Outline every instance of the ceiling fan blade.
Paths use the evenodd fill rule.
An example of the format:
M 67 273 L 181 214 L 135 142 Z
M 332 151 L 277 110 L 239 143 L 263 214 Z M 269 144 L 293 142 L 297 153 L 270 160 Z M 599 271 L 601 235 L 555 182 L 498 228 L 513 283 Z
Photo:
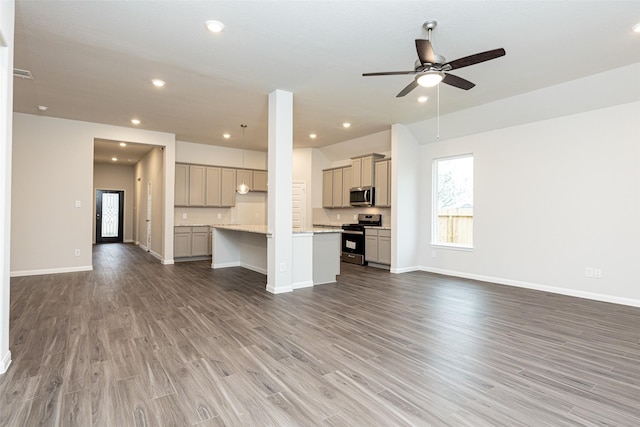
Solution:
M 418 84 L 416 80 L 414 80 L 395 96 L 398 97 L 402 97 L 406 95 L 418 86 Z
M 494 59 L 505 55 L 506 53 L 503 48 L 496 49 L 479 53 L 465 57 L 454 60 L 445 65 L 449 65 L 452 70 L 461 68 Z
M 411 71 L 396 71 L 384 72 L 364 73 L 361 75 L 365 76 L 374 76 L 395 75 L 399 75 L 416 74 L 415 70 Z
M 432 45 L 430 40 L 420 39 L 416 39 L 415 41 L 417 53 L 420 61 L 423 64 L 428 63 L 435 64 L 436 62 L 435 56 Z
M 457 76 L 445 72 L 445 76 L 442 82 L 461 89 L 468 90 L 474 87 L 475 84 L 467 80 Z

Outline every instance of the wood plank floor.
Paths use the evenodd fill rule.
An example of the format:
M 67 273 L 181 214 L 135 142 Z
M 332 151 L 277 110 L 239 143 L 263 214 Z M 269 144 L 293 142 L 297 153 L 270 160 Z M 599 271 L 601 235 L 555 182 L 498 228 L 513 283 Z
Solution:
M 396 275 L 377 269 L 343 264 L 339 282 L 275 296 L 264 291 L 265 276 L 240 268 L 211 270 L 206 260 L 163 266 L 154 258 L 132 245 L 106 244 L 94 248 L 94 271 L 18 278 L 11 280 L 11 349 L 14 362 L 0 380 L 0 425 L 5 426 L 540 426 L 640 425 L 640 309 L 419 272 Z

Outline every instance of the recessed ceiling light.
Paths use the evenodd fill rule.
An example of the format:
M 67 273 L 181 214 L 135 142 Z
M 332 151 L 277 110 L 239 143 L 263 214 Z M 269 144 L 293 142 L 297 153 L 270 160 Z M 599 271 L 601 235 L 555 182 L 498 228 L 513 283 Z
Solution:
M 131 123 L 135 125 L 138 125 L 142 122 L 138 119 L 134 119 L 136 118 L 132 119 L 131 118 Z
M 115 162 L 115 161 L 119 160 L 115 157 L 112 157 L 111 160 Z
M 125 147 L 127 144 L 125 142 L 121 142 L 118 144 L 122 147 Z
M 638 23 L 632 27 L 633 31 L 637 33 L 640 33 L 640 23 Z
M 342 124 L 344 128 L 349 128 L 351 125 L 351 123 L 347 122 L 345 122 Z
M 166 84 L 167 83 L 163 80 L 159 79 L 152 79 L 151 81 L 154 86 L 157 87 L 164 87 Z
M 312 133 L 308 136 L 312 139 L 315 139 L 317 136 L 317 134 L 313 133 Z
M 230 134 L 228 133 L 224 133 L 223 136 L 225 139 L 229 139 L 230 138 Z
M 205 24 L 207 30 L 213 33 L 221 33 L 224 29 L 224 24 L 219 21 L 213 20 L 207 20 Z
M 418 102 L 423 103 L 425 103 L 428 99 L 428 97 L 426 96 L 422 96 L 418 97 Z
M 48 110 L 48 107 L 43 105 L 38 105 L 37 108 L 39 111 L 44 112 Z

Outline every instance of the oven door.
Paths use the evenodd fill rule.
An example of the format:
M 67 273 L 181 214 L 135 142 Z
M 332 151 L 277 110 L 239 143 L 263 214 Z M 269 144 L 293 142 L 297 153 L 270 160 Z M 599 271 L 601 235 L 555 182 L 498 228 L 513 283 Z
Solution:
M 364 265 L 364 247 L 365 241 L 364 236 L 364 232 L 360 231 L 347 230 L 343 230 L 342 235 L 342 252 L 341 257 L 342 261 L 357 264 Z

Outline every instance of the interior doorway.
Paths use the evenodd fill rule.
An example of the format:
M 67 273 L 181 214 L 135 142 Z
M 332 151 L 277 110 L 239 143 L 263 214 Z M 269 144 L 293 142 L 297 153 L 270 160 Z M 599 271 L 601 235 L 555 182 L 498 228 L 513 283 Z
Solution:
M 124 218 L 124 191 L 120 190 L 96 190 L 96 243 L 123 243 Z

